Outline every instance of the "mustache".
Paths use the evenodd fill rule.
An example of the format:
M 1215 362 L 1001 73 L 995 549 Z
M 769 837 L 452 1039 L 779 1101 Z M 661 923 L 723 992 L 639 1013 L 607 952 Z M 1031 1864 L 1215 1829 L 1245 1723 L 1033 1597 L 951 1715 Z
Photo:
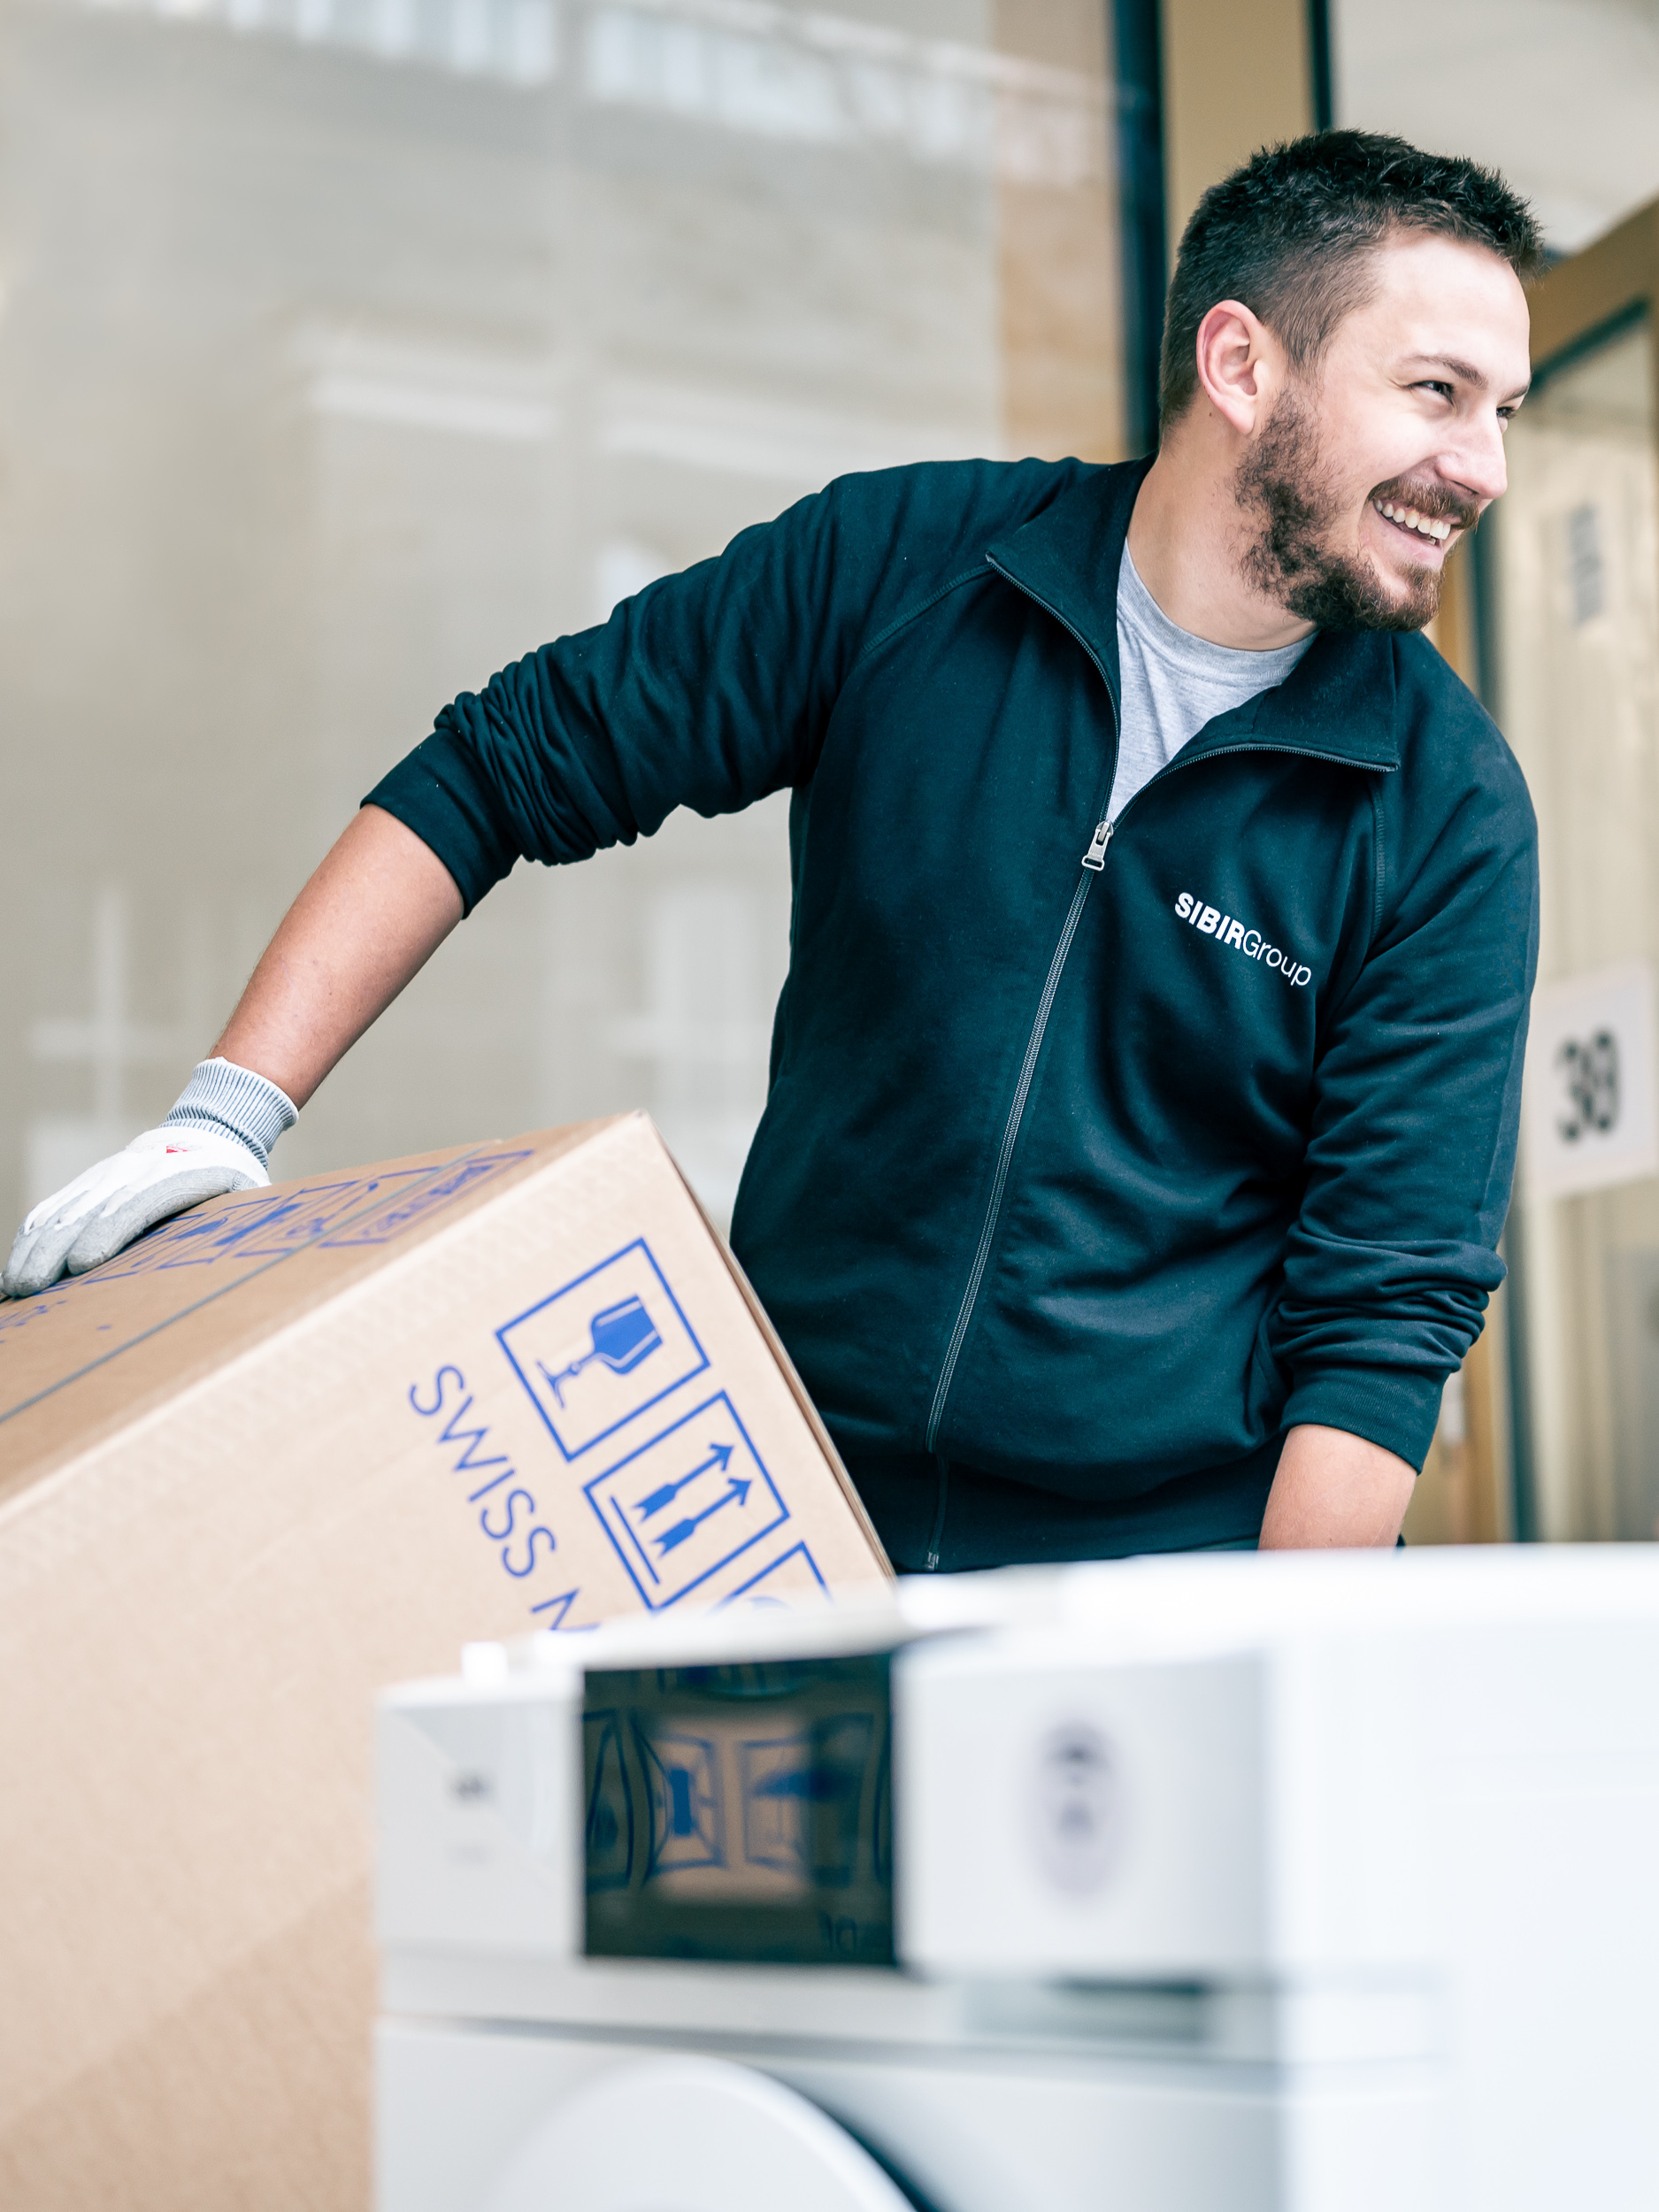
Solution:
M 1459 495 L 1442 485 L 1414 484 L 1409 479 L 1397 479 L 1376 487 L 1368 498 L 1412 509 L 1427 518 L 1448 520 L 1466 533 L 1477 527 L 1482 510 L 1474 500 Z

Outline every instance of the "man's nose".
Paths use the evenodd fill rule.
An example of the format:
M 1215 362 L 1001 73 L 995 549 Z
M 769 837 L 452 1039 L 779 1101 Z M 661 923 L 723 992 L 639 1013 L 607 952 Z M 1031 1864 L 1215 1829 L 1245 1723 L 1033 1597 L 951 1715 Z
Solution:
M 1495 416 L 1479 423 L 1470 424 L 1454 449 L 1440 457 L 1440 467 L 1445 476 L 1483 504 L 1501 496 L 1507 488 L 1507 464 L 1502 427 Z

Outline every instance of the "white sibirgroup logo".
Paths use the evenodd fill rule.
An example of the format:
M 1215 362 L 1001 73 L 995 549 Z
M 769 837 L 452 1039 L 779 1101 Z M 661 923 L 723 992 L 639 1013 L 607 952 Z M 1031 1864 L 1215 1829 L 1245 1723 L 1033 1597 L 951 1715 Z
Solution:
M 1267 967 L 1279 971 L 1293 987 L 1302 987 L 1311 979 L 1311 969 L 1279 948 L 1269 944 L 1257 930 L 1247 928 L 1241 922 L 1185 890 L 1177 898 L 1173 905 L 1177 917 L 1221 944 L 1240 950 L 1248 958 L 1263 961 Z

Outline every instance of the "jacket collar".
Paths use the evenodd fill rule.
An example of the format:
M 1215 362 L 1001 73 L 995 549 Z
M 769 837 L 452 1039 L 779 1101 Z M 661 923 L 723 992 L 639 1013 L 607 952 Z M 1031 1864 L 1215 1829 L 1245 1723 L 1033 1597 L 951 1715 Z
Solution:
M 1184 751 L 1187 755 L 1247 745 L 1318 754 L 1379 771 L 1399 767 L 1394 725 L 1394 661 L 1392 638 L 1382 633 L 1320 632 L 1286 682 L 1206 726 Z M 1121 695 L 1116 615 L 1117 580 L 1134 500 L 1152 463 L 1148 459 L 1094 471 L 987 552 L 991 565 L 1072 630 L 1101 666 L 1117 710 Z

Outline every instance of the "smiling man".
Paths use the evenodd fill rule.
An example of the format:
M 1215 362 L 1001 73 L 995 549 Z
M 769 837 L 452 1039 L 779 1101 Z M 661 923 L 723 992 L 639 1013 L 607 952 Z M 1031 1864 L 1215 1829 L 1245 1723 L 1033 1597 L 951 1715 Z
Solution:
M 775 1024 L 771 1094 L 737 1202 L 732 1237 L 902 1568 L 958 1567 L 1206 1545 L 1393 1544 L 1453 1371 L 1498 1280 L 1536 936 L 1535 829 L 1519 772 L 1494 726 L 1425 640 L 1448 554 L 1504 486 L 1503 431 L 1528 382 L 1525 276 L 1540 256 L 1526 208 L 1489 172 L 1346 131 L 1265 151 L 1205 196 L 1184 237 L 1167 312 L 1160 452 L 1150 464 L 942 464 L 848 479 L 460 698 L 372 796 L 289 913 L 224 1034 L 164 1125 L 35 1210 L 16 1240 L 5 1286 L 27 1295 L 210 1192 L 265 1180 L 268 1148 L 342 1053 L 518 856 L 565 864 L 653 830 L 679 804 L 714 814 L 791 788 L 795 905 L 790 974 Z

